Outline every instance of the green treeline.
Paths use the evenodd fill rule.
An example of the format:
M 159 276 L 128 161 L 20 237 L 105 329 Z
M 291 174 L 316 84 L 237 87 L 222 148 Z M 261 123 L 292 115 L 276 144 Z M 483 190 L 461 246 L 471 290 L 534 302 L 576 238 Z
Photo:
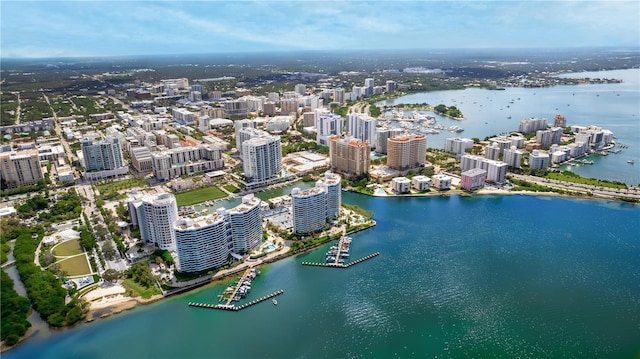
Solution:
M 27 293 L 35 310 L 39 312 L 42 318 L 50 325 L 54 327 L 61 327 L 73 324 L 79 321 L 83 318 L 83 313 L 82 302 L 74 298 L 67 304 L 65 304 L 65 299 L 67 292 L 62 286 L 61 280 L 55 276 L 52 272 L 42 269 L 34 264 L 34 255 L 39 242 L 42 238 L 45 230 L 41 227 L 36 227 L 33 231 L 37 236 L 33 238 L 32 231 L 27 228 L 23 227 L 19 229 L 14 248 L 14 254 L 16 261 L 16 265 L 22 281 L 27 289 Z
M 11 346 L 17 343 L 19 338 L 23 336 L 31 325 L 27 319 L 27 315 L 30 308 L 29 300 L 19 295 L 13 288 L 14 282 L 4 270 L 1 270 L 0 293 L 1 324 L 0 329 L 0 339 L 4 341 L 7 345 Z

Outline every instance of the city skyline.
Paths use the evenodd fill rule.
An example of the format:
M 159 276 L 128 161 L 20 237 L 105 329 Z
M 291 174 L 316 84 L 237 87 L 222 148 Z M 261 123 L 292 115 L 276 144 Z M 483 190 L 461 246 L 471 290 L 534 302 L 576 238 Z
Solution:
M 131 2 L 47 1 L 29 2 L 3 1 L 1 5 L 1 57 L 6 58 L 112 56 L 316 50 L 366 50 L 479 48 L 639 47 L 640 1 L 601 2 L 597 1 L 479 1 L 475 2 L 453 1 L 410 1 L 404 2 L 374 1 L 367 2 L 353 1 L 258 2 L 250 1 L 231 2 L 199 1 L 177 3 L 165 1 L 135 1 Z

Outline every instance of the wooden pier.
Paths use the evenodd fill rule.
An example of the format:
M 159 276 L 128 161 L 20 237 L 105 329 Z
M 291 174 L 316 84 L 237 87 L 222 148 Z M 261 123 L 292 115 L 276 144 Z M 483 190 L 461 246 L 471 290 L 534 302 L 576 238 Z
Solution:
M 280 295 L 284 293 L 284 290 L 279 290 L 275 292 L 239 306 L 237 306 L 230 304 L 214 304 L 193 302 L 189 302 L 188 305 L 191 307 L 195 307 L 202 308 L 223 310 L 232 311 L 238 311 L 242 310 L 259 303 Z
M 345 263 L 329 263 L 307 262 L 302 262 L 302 265 L 311 266 L 327 267 L 336 268 L 347 268 L 351 266 L 362 262 L 380 255 L 380 252 L 376 252 L 369 255 L 354 261 L 345 264 Z

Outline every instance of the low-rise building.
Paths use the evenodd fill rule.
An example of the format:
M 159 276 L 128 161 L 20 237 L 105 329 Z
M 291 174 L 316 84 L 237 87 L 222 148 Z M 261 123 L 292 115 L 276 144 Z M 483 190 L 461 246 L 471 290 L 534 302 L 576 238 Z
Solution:
M 391 182 L 392 188 L 396 193 L 400 193 L 400 194 L 409 192 L 411 187 L 411 180 L 405 177 L 395 177 L 397 178 L 393 178 Z
M 428 177 L 420 175 L 416 175 L 418 176 L 414 176 L 411 180 L 411 184 L 413 188 L 417 191 L 423 192 L 426 191 L 430 190 L 432 180 Z
M 472 191 L 484 187 L 485 180 L 488 172 L 480 168 L 474 168 L 467 171 L 461 173 L 461 188 L 467 191 Z
M 432 177 L 432 187 L 436 189 L 437 190 L 445 190 L 450 189 L 452 181 L 452 177 L 442 174 L 437 174 L 433 176 Z

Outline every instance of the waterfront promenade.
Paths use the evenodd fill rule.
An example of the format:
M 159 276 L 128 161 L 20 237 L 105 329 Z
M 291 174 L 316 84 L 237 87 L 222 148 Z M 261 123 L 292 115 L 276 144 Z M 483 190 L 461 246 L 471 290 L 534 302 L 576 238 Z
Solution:
M 619 199 L 622 197 L 636 199 L 640 200 L 640 188 L 631 186 L 625 189 L 603 187 L 576 183 L 556 180 L 533 176 L 513 174 L 511 172 L 508 176 L 540 185 L 562 190 L 582 193 L 586 195 L 590 193 L 595 197 L 610 199 Z

